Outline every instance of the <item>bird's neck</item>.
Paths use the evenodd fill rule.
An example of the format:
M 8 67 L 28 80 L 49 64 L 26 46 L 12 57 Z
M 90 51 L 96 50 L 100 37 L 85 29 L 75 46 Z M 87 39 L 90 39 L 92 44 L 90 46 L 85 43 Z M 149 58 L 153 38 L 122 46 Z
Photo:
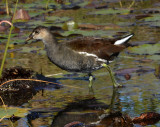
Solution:
M 59 47 L 59 43 L 58 42 L 52 33 L 48 33 L 46 37 L 45 35 L 45 38 L 42 40 L 45 46 L 45 48 L 47 52 L 49 58 L 54 56 L 54 53 L 55 55 L 58 51 Z
M 48 33 L 46 37 L 45 35 L 45 39 L 44 37 L 43 42 L 46 48 L 52 47 L 56 47 L 58 44 L 57 40 L 56 39 L 52 33 Z

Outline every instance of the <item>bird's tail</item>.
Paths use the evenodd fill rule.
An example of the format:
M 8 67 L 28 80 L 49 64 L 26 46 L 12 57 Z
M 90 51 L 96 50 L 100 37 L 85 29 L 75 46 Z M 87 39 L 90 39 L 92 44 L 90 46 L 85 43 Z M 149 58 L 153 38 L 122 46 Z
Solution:
M 117 40 L 114 44 L 115 45 L 125 45 L 131 38 L 132 36 L 133 38 L 134 34 L 129 34 L 131 35 L 128 35 L 122 38 Z

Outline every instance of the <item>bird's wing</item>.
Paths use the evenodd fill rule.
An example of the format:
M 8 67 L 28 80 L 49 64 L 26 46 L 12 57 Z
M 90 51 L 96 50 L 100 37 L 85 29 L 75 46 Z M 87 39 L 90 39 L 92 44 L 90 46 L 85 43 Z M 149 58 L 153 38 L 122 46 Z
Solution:
M 97 56 L 102 59 L 109 60 L 110 60 L 111 56 L 114 56 L 114 54 L 116 55 L 126 47 L 122 45 L 114 45 L 114 42 L 117 40 L 111 39 L 96 38 L 88 37 L 82 37 L 84 38 L 80 38 L 67 42 L 64 43 L 65 45 L 66 46 L 73 50 L 77 52 L 92 54 L 96 55 Z

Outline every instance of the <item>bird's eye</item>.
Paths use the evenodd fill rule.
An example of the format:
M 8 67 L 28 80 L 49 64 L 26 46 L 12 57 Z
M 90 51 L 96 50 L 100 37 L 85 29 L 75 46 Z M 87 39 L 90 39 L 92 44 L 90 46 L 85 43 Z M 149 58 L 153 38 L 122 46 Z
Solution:
M 35 34 L 39 34 L 39 32 L 37 31 L 35 31 Z

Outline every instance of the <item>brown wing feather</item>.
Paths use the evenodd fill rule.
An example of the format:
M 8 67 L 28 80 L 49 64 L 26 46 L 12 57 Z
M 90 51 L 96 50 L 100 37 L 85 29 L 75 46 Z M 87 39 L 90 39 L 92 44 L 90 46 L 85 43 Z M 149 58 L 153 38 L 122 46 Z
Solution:
M 85 52 L 97 55 L 99 58 L 109 60 L 110 60 L 112 55 L 113 57 L 115 53 L 115 55 L 121 51 L 126 47 L 122 45 L 114 45 L 115 39 L 110 39 L 96 38 L 88 37 L 84 37 L 82 38 L 76 39 L 68 42 L 64 42 L 66 43 L 64 44 L 73 50 L 80 52 Z

